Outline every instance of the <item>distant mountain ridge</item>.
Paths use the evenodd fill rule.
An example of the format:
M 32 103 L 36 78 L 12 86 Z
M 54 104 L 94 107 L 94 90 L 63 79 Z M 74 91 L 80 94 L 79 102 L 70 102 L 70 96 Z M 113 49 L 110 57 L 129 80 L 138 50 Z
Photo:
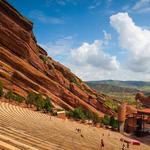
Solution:
M 115 92 L 135 93 L 141 91 L 143 91 L 145 93 L 150 93 L 150 82 L 146 81 L 127 81 L 111 80 L 102 80 L 100 81 L 87 81 L 86 83 L 90 86 L 98 91 L 101 91 L 106 93 Z

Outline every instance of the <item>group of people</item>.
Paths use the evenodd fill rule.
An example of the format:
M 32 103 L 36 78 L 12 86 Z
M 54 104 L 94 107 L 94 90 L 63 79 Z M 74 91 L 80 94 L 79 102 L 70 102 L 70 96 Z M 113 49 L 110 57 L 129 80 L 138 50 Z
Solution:
M 80 133 L 82 138 L 83 137 L 84 137 L 82 133 L 81 134 L 81 129 L 80 128 L 76 128 L 75 131 L 76 133 Z M 102 137 L 100 141 L 101 149 L 105 146 L 103 138 Z M 104 136 L 104 134 L 101 135 Z M 110 134 L 109 135 L 110 137 Z
M 128 142 L 125 142 L 123 141 L 122 145 L 121 150 L 126 150 L 126 148 L 129 149 L 130 147 L 130 143 Z M 125 144 L 125 143 L 126 143 L 126 147 Z
M 104 140 L 104 133 L 103 133 L 101 138 L 100 139 L 100 147 L 102 150 L 105 146 L 106 142 Z M 126 150 L 126 148 L 129 149 L 129 145 L 130 145 L 127 141 L 126 144 L 127 144 L 126 146 L 124 141 L 122 141 L 123 143 L 122 142 L 121 150 Z M 82 133 L 80 128 L 77 128 L 76 127 L 75 132 L 80 134 L 82 138 L 83 137 L 84 137 Z M 108 133 L 108 136 L 110 136 L 110 133 Z
M 75 131 L 76 133 L 80 133 L 81 137 L 83 138 L 84 137 L 82 133 L 81 134 L 81 129 L 80 128 L 76 128 Z
M 121 148 L 121 150 L 125 150 L 130 148 L 130 146 L 129 141 L 128 143 L 127 141 L 125 146 L 125 142 L 123 142 Z M 100 141 L 101 149 L 103 149 L 104 148 L 105 144 L 103 139 L 102 137 Z M 110 136 L 109 133 L 108 136 Z M 104 134 L 103 135 L 104 137 Z

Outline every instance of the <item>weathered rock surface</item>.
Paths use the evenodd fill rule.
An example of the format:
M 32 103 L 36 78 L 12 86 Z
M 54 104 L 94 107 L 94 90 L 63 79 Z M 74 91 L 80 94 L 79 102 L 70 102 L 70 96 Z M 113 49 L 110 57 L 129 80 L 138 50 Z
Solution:
M 33 24 L 25 18 L 16 10 L 9 4 L 5 0 L 1 0 L 0 3 L 0 79 L 3 83 L 5 89 L 11 89 L 16 93 L 25 97 L 29 91 L 33 91 L 41 93 L 50 97 L 53 102 L 63 108 L 68 109 L 73 109 L 78 106 L 83 106 L 83 107 L 99 114 L 99 116 L 103 116 L 104 113 L 112 114 L 111 109 L 105 107 L 103 103 L 102 95 L 97 94 L 94 90 L 90 88 L 76 76 L 67 68 L 63 65 L 58 62 L 47 56 L 47 52 L 37 44 L 36 40 L 32 31 Z

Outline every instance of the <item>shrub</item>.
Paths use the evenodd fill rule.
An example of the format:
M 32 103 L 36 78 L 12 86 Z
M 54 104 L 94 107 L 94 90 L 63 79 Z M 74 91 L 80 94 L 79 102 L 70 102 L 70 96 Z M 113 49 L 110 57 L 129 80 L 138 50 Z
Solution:
M 101 122 L 101 120 L 97 114 L 96 113 L 85 110 L 81 107 L 78 107 L 76 108 L 72 111 L 70 111 L 66 112 L 66 115 L 73 118 L 77 119 L 81 119 L 82 120 L 88 119 L 93 121 L 93 123 L 96 123 L 94 124 Z
M 47 62 L 48 58 L 47 56 L 43 55 L 42 54 L 41 59 L 45 64 Z
M 16 94 L 12 92 L 14 91 L 10 90 L 6 93 L 5 98 L 9 99 L 9 101 L 11 100 L 18 101 L 16 102 L 20 103 L 24 101 L 24 97 L 21 96 L 17 94 Z
M 41 94 L 37 94 L 35 99 L 34 102 L 35 107 L 36 105 L 37 111 L 43 110 L 42 109 L 44 108 L 44 100 Z
M 94 124 L 102 122 L 101 121 L 101 120 L 98 115 L 98 114 L 95 113 L 90 111 L 85 111 L 86 118 L 93 121 Z
M 110 118 L 110 126 L 112 126 L 112 129 L 118 128 L 118 120 L 116 120 L 113 116 L 111 117 Z
M 46 97 L 45 101 L 44 102 L 44 110 L 47 112 L 52 112 L 52 110 L 53 106 L 49 97 Z
M 82 107 L 80 107 L 76 108 L 73 112 L 73 114 L 74 118 L 81 119 L 81 120 L 85 120 L 86 118 L 86 116 L 85 115 Z
M 94 121 L 92 122 L 95 123 L 95 124 L 101 122 L 101 120 L 98 115 L 99 114 L 93 113 L 92 112 L 92 117 L 90 118 Z
M 14 95 L 14 100 L 18 102 L 18 103 L 22 103 L 25 99 L 25 98 L 19 95 L 15 94 Z
M 35 92 L 30 92 L 27 97 L 25 103 L 26 101 L 27 106 L 29 106 L 29 104 L 31 108 L 31 105 L 37 106 L 36 107 L 38 112 L 39 111 L 43 109 L 44 109 L 44 100 L 42 95 L 41 94 L 33 93 Z
M 112 125 L 113 130 L 114 129 L 118 128 L 118 120 L 114 120 L 113 124 Z
M 7 100 L 8 98 L 10 102 L 11 99 L 14 99 L 14 95 L 12 91 L 13 90 L 9 90 L 6 94 L 5 97 Z
M 113 101 L 114 100 L 108 99 L 106 99 L 105 103 L 104 101 L 105 106 L 106 106 L 112 109 L 114 111 L 112 112 L 117 112 L 118 109 L 117 106 Z
M 36 97 L 37 94 L 33 92 L 30 92 L 27 97 L 25 101 L 25 102 L 27 105 L 28 107 L 30 104 L 30 108 L 32 104 L 34 104 Z
M 68 116 L 73 118 L 78 119 L 85 120 L 86 118 L 86 116 L 85 115 L 82 107 L 78 107 L 74 109 L 74 110 L 67 113 Z
M 66 111 L 66 116 L 71 117 L 73 117 L 73 111 Z
M 102 118 L 102 123 L 105 125 L 110 125 L 110 116 L 109 115 L 105 115 L 103 119 Z
M 1 81 L 0 82 L 0 97 L 3 96 L 4 92 L 3 91 L 3 85 Z
M 78 86 L 80 86 L 80 82 L 79 84 L 78 82 L 75 78 L 71 78 L 70 81 L 71 82 L 77 85 Z

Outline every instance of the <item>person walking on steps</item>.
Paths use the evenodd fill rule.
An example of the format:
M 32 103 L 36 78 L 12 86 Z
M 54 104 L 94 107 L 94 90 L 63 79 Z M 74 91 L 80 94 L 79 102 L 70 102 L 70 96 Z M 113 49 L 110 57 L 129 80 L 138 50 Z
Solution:
M 101 139 L 101 150 L 104 146 L 104 141 L 105 140 Z

